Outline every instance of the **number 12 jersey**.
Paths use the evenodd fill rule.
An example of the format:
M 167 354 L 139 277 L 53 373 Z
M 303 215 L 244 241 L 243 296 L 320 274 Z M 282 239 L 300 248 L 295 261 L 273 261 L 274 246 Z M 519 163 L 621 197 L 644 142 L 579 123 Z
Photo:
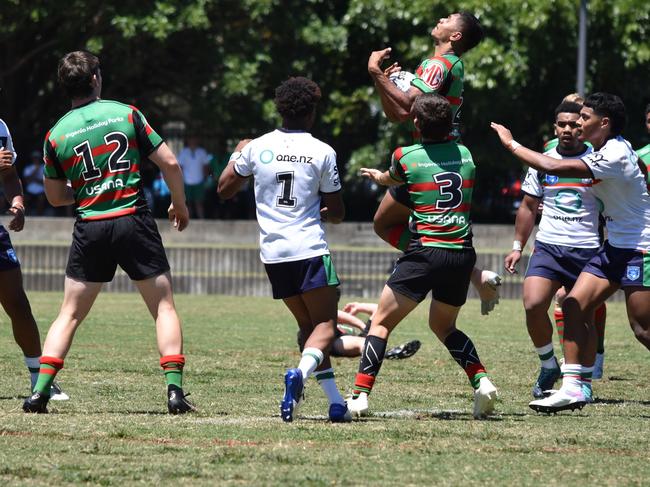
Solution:
M 336 153 L 329 145 L 315 138 L 307 132 L 278 129 L 253 140 L 245 146 L 235 160 L 234 169 L 237 174 L 243 177 L 253 176 L 258 222 L 260 229 L 260 255 L 262 262 L 269 264 L 294 261 L 329 254 L 320 214 L 321 204 L 321 194 L 334 193 L 342 190 L 336 163 Z

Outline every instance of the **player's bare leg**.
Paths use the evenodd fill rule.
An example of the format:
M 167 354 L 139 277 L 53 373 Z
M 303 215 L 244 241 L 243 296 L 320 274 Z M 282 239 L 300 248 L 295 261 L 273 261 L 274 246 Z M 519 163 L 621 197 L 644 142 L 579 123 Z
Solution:
M 349 335 L 344 335 L 335 339 L 332 345 L 332 354 L 336 353 L 337 356 L 348 357 L 357 357 L 361 355 L 365 341 L 364 337 Z
M 27 412 L 46 413 L 52 385 L 59 370 L 63 367 L 64 359 L 68 352 L 76 331 L 89 312 L 103 284 L 79 281 L 66 276 L 64 283 L 64 298 L 59 314 L 49 329 L 43 348 L 43 355 L 40 361 L 40 372 L 32 394 L 23 405 L 23 410 Z
M 429 327 L 440 341 L 444 344 L 452 357 L 465 372 L 474 390 L 474 406 L 473 415 L 477 420 L 493 412 L 497 396 L 496 388 L 487 377 L 487 373 L 480 360 L 479 356 L 471 339 L 461 331 L 456 328 L 456 320 L 461 307 L 449 305 L 432 299 L 429 312 Z
M 173 297 L 171 278 L 169 273 L 165 273 L 152 278 L 140 281 L 134 281 L 150 313 L 155 320 L 158 349 L 161 356 L 174 355 L 183 353 L 183 341 L 181 323 L 175 308 Z
M 524 308 L 526 313 L 526 326 L 530 337 L 540 361 L 540 370 L 536 381 L 532 389 L 532 395 L 536 398 L 544 397 L 544 391 L 551 390 L 561 374 L 559 363 L 554 354 L 553 341 L 553 326 L 548 315 L 549 307 L 557 290 L 561 288 L 560 282 L 537 276 L 529 276 L 524 280 L 523 291 Z
M 393 290 L 388 286 L 384 286 L 376 313 L 373 317 L 361 357 L 358 372 L 356 376 L 352 399 L 348 401 L 348 407 L 353 415 L 360 416 L 367 414 L 368 408 L 368 396 L 371 391 L 382 364 L 386 351 L 387 340 L 392 331 L 419 303 Z
M 626 306 L 629 322 L 637 340 L 650 350 L 650 289 L 641 287 L 625 288 L 626 302 Z
M 300 329 L 299 334 L 299 340 L 302 350 L 301 360 L 297 368 L 289 369 L 285 376 L 285 394 L 281 407 L 281 418 L 287 422 L 293 420 L 296 410 L 302 400 L 304 383 L 308 378 L 313 373 L 328 399 L 330 405 L 329 412 L 329 419 L 334 422 L 349 421 L 350 417 L 345 403 L 336 386 L 333 369 L 329 357 L 329 351 L 335 336 L 338 297 L 335 286 L 323 286 L 283 300 L 294 316 Z
M 13 336 L 17 344 L 21 349 L 26 357 L 36 357 L 41 355 L 41 348 L 39 331 L 31 310 L 30 304 L 24 291 L 22 281 L 22 274 L 20 268 L 16 268 L 0 272 L 0 303 L 9 317 L 12 325 Z
M 64 297 L 59 314 L 49 329 L 43 348 L 43 357 L 55 357 L 64 359 L 68 352 L 76 331 L 89 312 L 104 283 L 80 281 L 66 276 L 64 283 Z
M 531 408 L 539 412 L 552 412 L 567 409 L 582 408 L 588 401 L 588 395 L 591 391 L 585 391 L 585 386 L 589 386 L 597 349 L 597 337 L 593 319 L 594 310 L 608 299 L 620 287 L 607 280 L 588 273 L 583 272 L 579 276 L 573 288 L 562 304 L 565 321 L 564 340 L 564 352 L 565 362 L 562 366 L 562 385 L 559 391 L 546 398 L 533 401 L 529 404 Z
M 164 371 L 168 389 L 168 410 L 170 414 L 183 414 L 195 410 L 194 406 L 187 400 L 182 388 L 183 369 L 185 364 L 185 358 L 183 354 L 183 340 L 181 324 L 175 308 L 170 274 L 167 272 L 151 278 L 134 282 L 155 322 L 158 348 L 161 357 L 160 364 Z
M 40 367 L 41 349 L 40 334 L 32 312 L 30 304 L 23 287 L 21 268 L 20 267 L 0 272 L 0 301 L 11 322 L 14 339 L 23 352 L 25 362 L 30 374 L 30 393 L 34 388 L 38 379 Z M 53 383 L 50 392 L 50 399 L 57 400 L 65 400 L 69 399 L 68 395 L 62 392 L 58 384 Z

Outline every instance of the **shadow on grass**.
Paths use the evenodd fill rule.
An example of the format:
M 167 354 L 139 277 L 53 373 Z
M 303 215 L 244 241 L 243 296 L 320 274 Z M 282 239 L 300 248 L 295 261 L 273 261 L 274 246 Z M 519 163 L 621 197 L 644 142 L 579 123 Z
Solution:
M 598 397 L 594 399 L 594 404 L 599 404 L 614 405 L 623 404 L 643 406 L 650 406 L 650 401 L 646 400 L 634 400 L 618 399 L 614 399 L 602 398 Z
M 433 410 L 429 411 L 425 410 L 400 410 L 396 411 L 375 412 L 354 421 L 356 422 L 376 422 L 388 420 L 418 420 L 435 419 L 445 421 L 475 421 L 472 414 L 466 411 L 445 411 Z M 508 418 L 524 417 L 528 414 L 520 413 L 502 413 L 498 412 L 495 414 L 482 419 L 482 421 L 500 422 Z M 304 417 L 304 419 L 319 421 L 326 420 L 325 416 L 313 416 L 309 417 Z

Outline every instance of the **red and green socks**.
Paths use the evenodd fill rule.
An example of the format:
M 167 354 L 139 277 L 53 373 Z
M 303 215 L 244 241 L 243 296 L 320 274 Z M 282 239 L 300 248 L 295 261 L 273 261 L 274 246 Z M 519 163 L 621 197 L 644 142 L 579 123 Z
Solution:
M 40 357 L 40 366 L 38 378 L 32 392 L 38 392 L 49 397 L 52 384 L 54 381 L 58 371 L 62 369 L 64 365 L 64 360 L 60 358 L 45 356 Z
M 183 354 L 176 354 L 174 355 L 167 355 L 160 358 L 160 364 L 163 369 L 168 388 L 171 387 L 182 388 L 182 382 L 183 370 L 185 363 L 185 358 Z
M 381 367 L 385 353 L 387 344 L 387 340 L 373 335 L 367 335 L 360 361 L 358 373 L 356 374 L 355 383 L 353 390 L 353 398 L 357 398 L 362 393 L 369 394 L 373 388 L 376 377 Z
M 554 318 L 558 335 L 559 340 L 561 346 L 563 346 L 564 338 L 564 315 L 561 308 L 555 308 L 554 313 Z
M 481 363 L 477 352 L 471 339 L 460 330 L 455 330 L 448 335 L 444 342 L 444 344 L 455 361 L 464 369 L 473 388 L 477 390 L 480 384 L 480 379 L 487 376 L 487 372 Z

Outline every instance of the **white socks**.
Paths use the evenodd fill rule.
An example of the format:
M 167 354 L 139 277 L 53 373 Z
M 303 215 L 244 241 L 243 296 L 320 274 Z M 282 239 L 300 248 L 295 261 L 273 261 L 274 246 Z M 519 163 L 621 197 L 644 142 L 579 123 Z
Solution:
M 30 373 L 31 385 L 31 391 L 34 387 L 38 378 L 40 367 L 40 356 L 30 357 L 24 356 L 24 360 L 27 367 Z
M 554 351 L 552 342 L 542 347 L 536 348 L 535 349 L 540 359 L 542 368 L 553 369 L 557 368 L 557 362 L 554 356 Z
M 298 366 L 298 370 L 299 368 L 302 373 L 304 383 L 308 378 L 320 364 L 323 360 L 324 356 L 321 350 L 316 348 L 311 347 L 309 348 L 305 348 Z
M 336 385 L 334 371 L 333 367 L 325 370 L 319 371 L 314 374 L 316 379 L 327 397 L 330 404 L 345 404 L 345 401 L 341 395 Z

